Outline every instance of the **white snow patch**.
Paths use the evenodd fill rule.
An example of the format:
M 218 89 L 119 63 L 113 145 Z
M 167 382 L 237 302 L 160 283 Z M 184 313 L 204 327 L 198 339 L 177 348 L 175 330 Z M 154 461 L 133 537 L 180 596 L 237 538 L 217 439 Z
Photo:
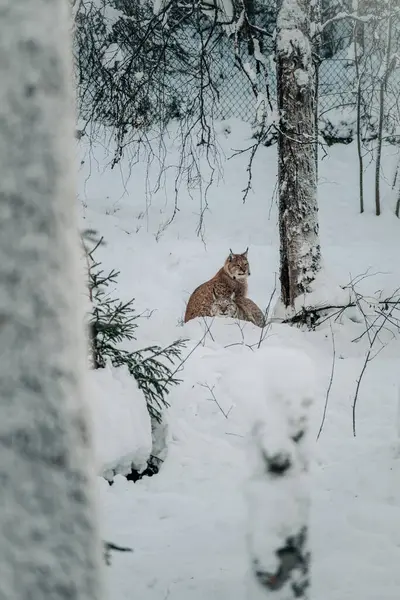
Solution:
M 294 76 L 297 84 L 300 88 L 305 87 L 309 84 L 309 75 L 306 70 L 302 69 L 296 69 L 294 72 Z
M 251 66 L 249 62 L 244 62 L 243 64 L 243 68 L 252 83 L 252 84 L 256 85 L 257 83 L 257 76 L 254 70 Z
M 139 390 L 136 382 L 125 366 L 116 368 L 108 364 L 105 368 L 90 371 L 89 378 L 90 392 L 90 409 L 92 417 L 95 455 L 98 473 L 110 479 L 113 474 L 128 474 L 133 468 L 139 472 L 145 468 L 151 452 L 152 443 L 150 418 L 143 393 Z
M 261 394 L 258 399 L 257 408 L 250 411 L 253 422 L 249 438 L 248 461 L 250 475 L 246 485 L 246 493 L 248 507 L 250 554 L 267 573 L 277 573 L 279 561 L 275 551 L 284 546 L 288 537 L 297 535 L 308 522 L 310 491 L 308 468 L 310 457 L 307 441 L 311 407 L 316 398 L 318 389 L 315 368 L 309 357 L 304 353 L 293 349 L 274 347 L 257 353 L 253 373 L 245 368 L 253 387 L 261 379 L 263 390 L 257 389 Z M 268 476 L 263 455 L 270 458 L 278 456 L 290 462 L 291 466 L 286 475 L 279 478 Z M 300 442 L 295 442 L 293 438 L 299 434 L 303 434 Z M 252 388 L 252 395 L 256 394 Z
M 158 243 L 155 239 L 159 226 L 174 212 L 174 165 L 179 164 L 180 132 L 170 127 L 166 145 L 166 174 L 159 183 L 157 160 L 148 167 L 143 159 L 131 169 L 124 158 L 119 169 L 106 170 L 113 150 L 109 143 L 92 147 L 83 137 L 79 147 L 86 151 L 81 176 L 83 226 L 96 228 L 108 244 L 95 252 L 105 270 L 121 270 L 117 293 L 120 298 L 134 298 L 138 312 L 155 309 L 150 319 L 142 319 L 137 333 L 140 347 L 157 343 L 164 346 L 180 336 L 189 338 L 187 353 L 194 349 L 178 376 L 184 381 L 171 391 L 167 441 L 169 449 L 159 474 L 134 484 L 117 475 L 113 487 L 103 481 L 98 492 L 103 511 L 103 538 L 134 548 L 134 553 L 115 553 L 106 572 L 109 596 L 116 600 L 130 600 L 134 588 L 139 599 L 242 600 L 246 595 L 246 575 L 248 564 L 246 509 L 243 492 L 250 464 L 245 452 L 247 435 L 264 391 L 268 391 L 262 372 L 266 367 L 262 352 L 257 364 L 260 328 L 222 318 L 209 321 L 211 336 L 202 320 L 180 324 L 188 297 L 195 287 L 215 274 L 230 250 L 250 248 L 249 296 L 264 310 L 277 280 L 279 257 L 277 205 L 273 202 L 277 171 L 276 147 L 260 147 L 253 164 L 252 194 L 244 205 L 241 193 L 247 182 L 248 153 L 227 160 L 233 149 L 247 148 L 251 142 L 251 126 L 232 118 L 216 125 L 217 139 L 223 153 L 224 178 L 210 186 L 205 221 L 205 244 L 195 235 L 201 207 L 197 188 L 184 186 L 178 198 L 179 212 Z M 400 541 L 400 508 L 398 439 L 396 431 L 399 349 L 398 338 L 369 364 L 359 392 L 356 439 L 351 433 L 351 406 L 356 383 L 369 344 L 366 335 L 357 344 L 351 341 L 363 333 L 365 324 L 348 319 L 342 324 L 331 322 L 336 346 L 335 370 L 323 433 L 313 449 L 311 531 L 313 563 L 313 597 L 326 600 L 349 599 L 378 600 L 384 591 L 385 600 L 397 600 L 400 587 L 399 555 Z M 400 280 L 398 253 L 399 222 L 393 213 L 394 203 L 386 198 L 391 186 L 390 177 L 382 178 L 382 216 L 374 217 L 374 163 L 366 160 L 365 185 L 365 214 L 358 215 L 357 147 L 353 144 L 326 147 L 327 155 L 319 164 L 319 208 L 321 247 L 330 275 L 324 285 L 327 302 L 335 302 L 350 278 L 367 271 L 375 274 L 359 283 L 361 293 L 390 295 Z M 316 364 L 319 383 L 326 393 L 332 370 L 332 335 L 328 323 L 312 332 L 273 323 L 260 348 L 296 348 L 306 352 Z M 324 407 L 324 395 L 319 393 L 311 435 L 316 437 Z M 384 147 L 383 172 L 391 174 L 393 148 Z M 278 371 L 285 385 L 292 381 L 290 371 Z M 228 418 L 223 415 L 207 388 L 199 384 L 208 384 Z M 202 175 L 209 173 L 205 156 L 199 163 Z M 150 201 L 146 191 L 161 182 Z M 110 443 L 105 430 L 104 444 Z
M 346 306 L 352 301 L 352 294 L 351 289 L 346 287 L 345 285 L 341 286 L 332 273 L 329 273 L 324 264 L 316 275 L 314 281 L 311 285 L 311 291 L 296 298 L 294 306 L 294 310 L 284 308 L 279 298 L 276 304 L 273 315 L 274 320 L 286 319 L 308 308 L 321 308 L 333 306 Z
M 261 63 L 266 67 L 268 67 L 269 62 L 269 58 L 267 57 L 261 52 L 259 40 L 255 38 L 253 38 L 254 50 L 254 58 Z
M 279 9 L 277 17 L 277 29 L 283 28 L 294 29 L 302 26 L 306 19 L 305 11 L 301 8 L 296 0 L 283 0 Z

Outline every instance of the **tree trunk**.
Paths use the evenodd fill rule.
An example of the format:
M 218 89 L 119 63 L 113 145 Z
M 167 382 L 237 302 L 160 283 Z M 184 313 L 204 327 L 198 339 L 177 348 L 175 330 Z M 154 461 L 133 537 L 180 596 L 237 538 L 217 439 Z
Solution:
M 358 32 L 360 28 L 360 23 L 355 22 L 353 35 L 354 39 L 353 41 L 354 45 L 354 57 L 356 74 L 357 88 L 357 118 L 356 122 L 357 132 L 357 149 L 359 169 L 359 195 L 360 213 L 364 213 L 364 171 L 362 145 L 362 123 L 361 119 L 362 97 L 363 92 L 362 87 L 362 75 L 360 71 L 360 63 L 358 51 L 358 39 L 359 37 Z
M 379 116 L 378 129 L 377 152 L 375 170 L 375 212 L 376 216 L 380 216 L 381 212 L 380 179 L 383 135 L 383 127 L 385 115 L 385 95 L 390 66 L 390 61 L 392 34 L 392 25 L 393 15 L 391 11 L 391 3 L 389 3 L 389 15 L 388 19 L 386 43 L 384 62 L 381 68 L 379 95 Z
M 318 214 L 315 155 L 315 141 L 317 133 L 315 127 L 315 71 L 312 56 L 310 12 L 315 13 L 312 0 L 297 0 L 295 11 L 291 0 L 280 0 L 277 18 L 276 58 L 277 66 L 278 106 L 280 117 L 280 124 L 278 138 L 278 184 L 279 206 L 280 250 L 281 263 L 280 267 L 281 299 L 285 307 L 293 307 L 297 297 L 311 291 L 311 287 L 316 275 L 321 267 L 321 258 L 318 231 Z
M 394 176 L 392 186 L 392 190 L 396 190 L 397 196 L 397 200 L 395 210 L 395 214 L 399 219 L 400 215 L 400 185 L 399 181 L 400 161 L 400 156 L 399 154 L 398 158 Z
M 74 183 L 74 124 L 68 12 L 70 3 L 61 0 L 0 0 L 1 14 L 0 29 L 0 313 L 0 482 L 0 599 L 94 600 L 100 597 L 98 564 L 101 557 L 91 487 L 92 474 L 91 455 L 83 401 L 83 378 L 85 366 L 85 350 L 80 307 L 84 287 L 78 284 L 79 252 Z

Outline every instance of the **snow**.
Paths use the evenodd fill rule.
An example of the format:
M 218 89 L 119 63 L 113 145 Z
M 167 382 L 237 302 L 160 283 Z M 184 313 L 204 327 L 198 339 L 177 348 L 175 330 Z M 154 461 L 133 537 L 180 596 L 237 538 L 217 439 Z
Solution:
M 305 354 L 285 348 L 274 347 L 264 349 L 251 356 L 252 369 L 251 378 L 256 384 L 252 389 L 252 396 L 257 399 L 257 405 L 248 411 L 253 422 L 248 437 L 248 461 L 250 474 L 246 486 L 246 495 L 248 502 L 249 540 L 251 558 L 257 561 L 257 567 L 267 573 L 274 574 L 278 572 L 280 564 L 276 551 L 284 547 L 288 538 L 296 536 L 308 523 L 309 518 L 310 490 L 308 473 L 309 457 L 308 430 L 311 406 L 318 393 L 313 363 Z M 284 475 L 269 474 L 266 468 L 268 461 L 281 465 L 286 463 L 290 465 Z M 288 598 L 285 585 L 279 597 Z M 250 373 L 246 364 L 246 377 Z M 290 371 L 290 379 L 285 375 Z
M 0 441 L 1 447 L 0 470 L 1 487 L 0 510 L 0 598 L 35 598 L 60 600 L 69 596 L 86 600 L 100 600 L 100 544 L 92 485 L 94 480 L 92 457 L 83 402 L 85 395 L 85 343 L 82 325 L 81 297 L 84 285 L 79 276 L 77 212 L 74 206 L 75 190 L 73 85 L 70 58 L 70 7 L 67 3 L 34 1 L 27 3 L 14 2 L 1 6 L 0 67 L 1 178 L 0 191 L 0 339 L 1 357 L 0 380 Z
M 244 62 L 243 64 L 243 68 L 244 70 L 247 74 L 249 78 L 253 85 L 257 85 L 257 77 L 256 73 L 249 62 Z
M 277 29 L 283 29 L 288 28 L 289 30 L 296 29 L 303 26 L 306 20 L 306 16 L 303 8 L 299 6 L 297 0 L 283 0 L 280 6 L 279 11 L 277 17 Z
M 332 274 L 327 269 L 325 264 L 316 275 L 314 281 L 311 285 L 311 291 L 306 294 L 298 296 L 295 301 L 294 309 L 285 309 L 278 300 L 274 309 L 274 319 L 285 319 L 294 314 L 298 313 L 304 308 L 322 308 L 332 306 L 347 306 L 350 302 L 354 301 L 351 290 L 347 285 L 350 283 L 350 279 L 341 286 Z
M 254 56 L 256 60 L 262 64 L 267 68 L 269 63 L 268 57 L 267 57 L 261 52 L 259 40 L 253 38 L 254 50 Z
M 309 78 L 309 73 L 303 69 L 297 69 L 294 71 L 294 75 L 296 82 L 296 83 L 300 88 L 305 87 L 309 84 L 310 76 Z
M 315 363 L 315 407 L 310 415 L 311 491 L 310 533 L 313 558 L 313 596 L 324 600 L 397 599 L 400 586 L 400 527 L 399 444 L 397 425 L 399 394 L 399 340 L 386 331 L 382 339 L 389 344 L 369 365 L 360 388 L 357 413 L 357 438 L 352 435 L 351 411 L 357 381 L 368 349 L 367 335 L 353 342 L 365 329 L 362 319 L 351 320 L 356 309 L 312 332 L 274 322 L 264 332 L 252 325 L 218 318 L 181 324 L 186 302 L 194 288 L 217 272 L 231 248 L 239 253 L 249 246 L 249 296 L 265 310 L 277 281 L 279 246 L 275 197 L 276 171 L 276 147 L 261 147 L 254 159 L 252 189 L 243 205 L 248 153 L 229 159 L 235 150 L 251 146 L 251 127 L 233 119 L 215 125 L 224 173 L 210 185 L 204 217 L 204 241 L 196 236 L 201 204 L 197 188 L 183 186 L 178 197 L 179 212 L 160 236 L 160 226 L 173 215 L 175 194 L 174 170 L 169 169 L 157 192 L 150 197 L 147 192 L 156 185 L 157 164 L 148 167 L 143 159 L 129 171 L 126 162 L 112 171 L 104 169 L 113 148 L 89 145 L 81 139 L 81 207 L 83 227 L 95 227 L 108 243 L 97 252 L 105 270 L 115 268 L 121 272 L 117 291 L 121 299 L 134 297 L 138 312 L 155 310 L 149 319 L 143 318 L 138 329 L 138 348 L 155 343 L 164 345 L 179 337 L 189 338 L 181 384 L 171 391 L 166 421 L 164 463 L 158 475 L 132 483 L 117 474 L 111 487 L 99 477 L 97 492 L 101 509 L 103 538 L 134 549 L 134 553 L 116 553 L 106 572 L 109 598 L 127 600 L 134 594 L 142 600 L 205 600 L 243 600 L 247 592 L 249 569 L 246 493 L 251 466 L 247 453 L 249 432 L 271 387 L 293 394 L 299 384 L 307 386 L 300 360 Z M 374 165 L 368 163 L 365 175 L 366 213 L 358 214 L 358 184 L 356 144 L 330 146 L 319 165 L 320 234 L 324 265 L 314 301 L 336 303 L 351 279 L 370 270 L 357 286 L 361 294 L 389 296 L 399 285 L 400 267 L 397 253 L 400 223 L 393 214 L 394 203 L 390 177 L 398 150 L 384 147 L 382 190 L 383 214 L 378 219 L 373 215 Z M 167 165 L 178 165 L 180 139 L 177 129 L 171 126 L 166 144 Z M 316 441 L 332 370 L 332 334 L 335 341 L 335 368 L 321 437 Z M 279 355 L 284 362 L 286 351 L 295 353 L 300 364 L 296 372 L 276 367 Z M 118 393 L 130 395 L 112 376 L 108 374 L 113 403 Z M 200 162 L 204 179 L 209 175 L 205 156 Z
M 284 55 L 290 56 L 293 51 L 293 47 L 297 49 L 302 59 L 306 61 L 304 66 L 308 66 L 311 61 L 311 48 L 310 43 L 306 36 L 299 29 L 281 29 L 277 36 L 277 50 Z
M 126 367 L 116 368 L 107 363 L 106 368 L 90 371 L 90 408 L 93 426 L 93 438 L 98 474 L 112 480 L 115 474 L 127 474 L 131 472 L 132 468 L 140 472 L 145 469 L 152 449 L 151 425 L 145 399 L 142 393 Z
M 159 15 L 162 11 L 164 11 L 167 5 L 167 4 L 166 0 L 154 0 L 153 5 L 153 11 L 155 15 Z

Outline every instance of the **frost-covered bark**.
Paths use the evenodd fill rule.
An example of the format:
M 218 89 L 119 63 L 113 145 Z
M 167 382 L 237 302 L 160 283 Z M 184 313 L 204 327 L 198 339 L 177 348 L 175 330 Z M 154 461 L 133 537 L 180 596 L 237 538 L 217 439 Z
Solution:
M 89 439 L 83 402 L 83 374 L 85 355 L 81 313 L 78 309 L 84 289 L 78 285 L 79 259 L 73 166 L 74 132 L 68 17 L 69 3 L 62 0 L 0 0 L 0 283 L 0 533 L 0 600 L 34 600 L 96 599 L 100 597 L 98 564 L 101 558 L 91 486 L 92 471 Z
M 311 37 L 316 32 L 315 23 L 311 22 L 310 15 L 319 14 L 314 5 L 317 0 L 281 0 L 277 18 L 276 58 L 277 64 L 278 106 L 280 116 L 278 142 L 279 161 L 278 166 L 280 245 L 281 263 L 280 267 L 281 299 L 285 307 L 293 307 L 295 300 L 298 296 L 311 291 L 311 286 L 320 267 L 321 258 L 318 231 L 318 212 L 316 182 L 316 169 L 314 147 L 316 134 L 314 113 L 315 93 L 315 68 L 313 63 Z
M 252 573 L 249 600 L 261 600 L 265 598 L 280 600 L 305 599 L 309 597 L 310 572 L 310 556 L 308 532 L 310 493 L 309 488 L 309 466 L 308 427 L 309 415 L 315 396 L 315 375 L 313 366 L 307 357 L 293 350 L 273 348 L 264 374 L 267 386 L 264 410 L 255 415 L 249 443 L 248 463 L 250 475 L 247 485 L 247 496 L 249 520 L 249 545 Z
M 381 166 L 382 151 L 383 135 L 383 127 L 385 115 L 385 95 L 387 83 L 392 61 L 390 60 L 391 56 L 392 34 L 393 14 L 391 13 L 392 3 L 390 0 L 388 5 L 389 11 L 387 25 L 386 46 L 384 60 L 381 66 L 378 76 L 380 80 L 379 87 L 379 111 L 378 134 L 378 139 L 375 172 L 375 210 L 376 216 L 380 216 L 381 212 L 381 201 L 380 188 Z

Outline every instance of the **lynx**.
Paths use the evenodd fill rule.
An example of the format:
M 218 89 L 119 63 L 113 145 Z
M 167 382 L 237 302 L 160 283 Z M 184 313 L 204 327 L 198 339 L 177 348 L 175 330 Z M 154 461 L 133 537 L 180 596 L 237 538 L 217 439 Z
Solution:
M 247 257 L 248 247 L 245 252 L 241 254 L 233 254 L 232 249 L 224 264 L 224 265 L 216 274 L 213 278 L 197 287 L 190 297 L 187 305 L 184 320 L 185 323 L 192 319 L 203 316 L 211 316 L 211 307 L 214 301 L 215 297 L 220 298 L 222 297 L 229 298 L 235 293 L 235 299 L 242 298 L 247 295 L 247 280 L 250 273 L 249 263 Z
M 239 319 L 248 321 L 262 328 L 265 326 L 265 318 L 263 313 L 261 310 L 250 298 L 243 297 L 236 300 L 237 310 L 237 316 Z
M 235 318 L 238 316 L 238 308 L 234 300 L 235 296 L 235 292 L 232 293 L 230 297 L 219 297 L 215 295 L 215 292 L 213 292 L 214 299 L 210 311 L 210 315 L 214 317 L 215 316 L 222 316 L 226 317 Z

